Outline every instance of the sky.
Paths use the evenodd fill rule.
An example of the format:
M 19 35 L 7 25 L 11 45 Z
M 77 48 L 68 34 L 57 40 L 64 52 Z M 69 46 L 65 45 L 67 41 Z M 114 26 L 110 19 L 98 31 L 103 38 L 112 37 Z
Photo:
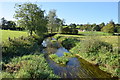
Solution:
M 58 18 L 63 19 L 65 19 L 65 23 L 68 24 L 74 23 L 79 24 L 85 24 L 89 23 L 92 24 L 94 23 L 99 24 L 103 22 L 107 23 L 111 20 L 112 20 L 116 23 L 118 23 L 118 2 L 32 2 L 35 3 L 43 10 L 45 10 L 45 14 L 48 14 L 49 10 L 54 9 L 58 12 L 56 12 Z M 7 20 L 16 20 L 13 17 L 13 16 L 15 13 L 15 9 L 14 7 L 16 3 L 21 4 L 25 2 L 0 2 L 0 18 L 4 17 Z

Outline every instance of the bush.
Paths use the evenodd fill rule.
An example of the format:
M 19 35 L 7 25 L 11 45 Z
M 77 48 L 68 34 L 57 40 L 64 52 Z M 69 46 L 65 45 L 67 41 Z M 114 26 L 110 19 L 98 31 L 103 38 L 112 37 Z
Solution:
M 69 56 L 70 54 L 71 53 L 64 52 L 64 56 Z
M 60 57 L 59 57 L 55 54 L 50 54 L 49 57 L 55 62 L 59 64 L 65 65 L 65 63 L 66 65 L 69 60 L 68 58 L 64 56 Z M 70 53 L 69 52 L 69 54 L 70 54 Z
M 62 46 L 69 50 L 70 49 L 74 47 L 75 45 L 76 47 L 76 43 L 80 41 L 74 38 L 67 38 L 63 37 L 61 42 Z
M 56 54 L 52 54 L 48 56 L 52 59 L 54 59 L 58 57 Z
M 18 66 L 19 64 L 19 68 L 20 67 L 18 71 L 13 71 L 12 73 L 8 71 L 3 74 L 7 75 L 9 78 L 9 75 L 13 75 L 14 78 L 39 78 L 44 79 L 53 78 L 57 78 L 59 77 L 54 74 L 53 73 L 52 69 L 49 67 L 43 55 L 42 54 L 40 55 L 31 55 L 15 58 L 13 58 L 10 63 L 6 64 L 7 65 L 14 67 Z M 5 66 L 7 67 L 6 70 L 11 69 L 12 69 L 12 68 Z M 3 78 L 5 77 L 4 75 Z
M 88 37 L 84 40 L 79 43 L 80 48 L 79 46 L 79 48 L 80 52 L 87 53 L 98 53 L 98 51 L 102 48 L 106 48 L 104 49 L 111 52 L 112 50 L 112 45 L 108 44 L 110 43 L 100 41 L 99 39 L 95 38 L 93 37 L 95 36 L 90 36 L 92 37 Z
M 114 23 L 109 23 L 101 29 L 103 32 L 112 33 L 114 33 L 115 26 Z
M 8 72 L 1 72 L 2 74 L 2 78 L 14 78 L 12 74 Z
M 23 38 L 25 37 L 21 37 L 19 38 L 11 39 L 7 42 L 4 42 L 2 45 L 2 55 L 3 59 L 2 57 L 3 61 L 8 62 L 10 58 L 16 57 L 17 56 L 21 56 L 25 55 L 32 54 L 38 50 L 39 50 L 39 47 L 37 43 L 33 41 L 34 39 L 29 37 Z
M 95 64 L 98 64 L 100 68 L 101 69 L 110 73 L 112 73 L 112 76 L 119 76 L 119 60 L 118 62 L 120 55 L 118 55 L 118 51 L 116 54 L 116 51 L 113 51 L 112 46 L 113 45 L 111 45 L 106 42 L 101 41 L 94 36 L 90 37 L 90 36 L 86 38 L 84 39 L 86 40 L 84 40 L 79 43 L 74 47 L 70 50 L 73 54 L 78 54 L 83 58 L 89 61 L 93 61 L 97 63 Z
M 62 29 L 62 33 L 74 34 L 78 34 L 78 30 L 69 28 L 70 27 L 67 27 Z
M 77 35 L 78 34 L 78 30 L 73 30 L 72 33 Z
M 62 29 L 62 33 L 72 33 L 72 30 L 68 27 Z

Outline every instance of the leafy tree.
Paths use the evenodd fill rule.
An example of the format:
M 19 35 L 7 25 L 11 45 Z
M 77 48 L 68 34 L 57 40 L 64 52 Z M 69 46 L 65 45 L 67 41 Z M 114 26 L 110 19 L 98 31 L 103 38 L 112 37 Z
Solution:
M 102 28 L 102 30 L 103 32 L 114 33 L 115 25 L 113 21 L 110 21 L 107 25 Z
M 77 24 L 70 24 L 70 26 L 72 30 L 73 35 L 75 33 L 77 33 L 75 31 L 77 26 L 75 25 Z
M 60 34 L 62 29 L 62 28 L 65 22 L 64 23 L 64 19 L 62 20 L 58 18 L 56 18 L 56 22 L 58 27 L 57 30 Z
M 47 27 L 48 25 L 48 30 L 52 33 L 56 26 L 56 18 L 57 18 L 56 14 L 56 10 L 52 9 L 54 10 L 50 10 L 48 14 L 48 22 Z
M 7 21 L 6 24 L 7 28 L 11 30 L 15 30 L 16 28 L 16 23 L 13 21 Z
M 62 29 L 62 33 L 72 33 L 72 29 L 68 28 L 70 27 L 66 27 Z
M 3 17 L 2 19 L 1 17 L 1 25 L 2 29 L 6 28 L 6 24 L 7 20 Z
M 23 3 L 25 4 L 20 4 L 19 6 L 18 3 L 15 7 L 16 9 L 14 18 L 15 17 L 17 20 L 18 18 L 18 24 L 21 26 L 25 27 L 25 29 L 29 31 L 30 35 L 34 34 L 33 33 L 33 32 L 37 34 L 42 35 L 46 32 L 47 32 L 46 23 L 47 25 L 47 20 L 45 16 L 44 17 L 44 12 L 46 12 L 40 9 L 42 8 L 39 8 L 36 4 L 28 3 Z
M 70 26 L 72 29 L 76 29 L 76 24 L 70 24 Z
M 94 26 L 93 30 L 97 31 L 101 31 L 99 30 L 101 29 L 99 25 L 95 25 L 97 26 Z
M 105 23 L 103 22 L 100 24 L 99 25 L 100 29 L 102 29 L 105 25 Z
M 120 24 L 115 24 L 115 31 L 116 33 L 120 33 Z
M 4 17 L 2 18 L 1 19 L 1 28 L 7 30 L 7 29 L 14 30 L 16 29 L 16 23 L 13 21 L 7 21 Z
M 84 25 L 85 29 L 85 30 L 90 31 L 92 30 L 92 26 L 90 24 L 86 24 Z
M 59 31 L 60 32 L 62 27 L 64 23 L 64 20 L 62 20 L 56 16 L 56 10 L 53 9 L 49 11 L 48 16 L 48 24 L 47 25 L 49 32 L 53 33 L 51 32 L 58 32 Z

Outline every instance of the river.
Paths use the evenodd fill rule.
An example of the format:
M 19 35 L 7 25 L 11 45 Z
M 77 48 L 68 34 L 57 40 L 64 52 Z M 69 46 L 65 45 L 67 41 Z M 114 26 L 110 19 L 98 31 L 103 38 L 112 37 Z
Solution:
M 46 55 L 46 59 L 51 68 L 53 69 L 54 73 L 58 75 L 62 78 L 84 78 L 84 80 L 86 79 L 89 80 L 87 79 L 94 80 L 92 79 L 97 78 L 101 79 L 99 78 L 105 78 L 103 79 L 105 80 L 105 79 L 108 80 L 112 77 L 111 76 L 110 74 L 103 71 L 99 69 L 99 67 L 89 63 L 89 62 L 86 61 L 80 58 L 76 57 L 70 58 L 68 63 L 65 65 L 61 65 L 56 63 L 47 56 Z M 56 48 L 54 46 L 54 48 L 48 45 L 53 45 L 48 43 L 50 43 L 50 40 L 56 40 L 53 38 L 48 38 L 44 40 L 42 44 L 45 48 L 44 48 L 43 52 L 46 53 L 47 53 L 47 52 L 46 48 L 50 48 L 47 50 L 52 50 L 49 52 L 51 52 L 58 55 L 59 57 L 63 56 L 64 51 L 65 52 L 70 53 L 68 50 L 63 47 L 58 44 L 60 43 L 57 43 L 57 46 L 60 46 Z

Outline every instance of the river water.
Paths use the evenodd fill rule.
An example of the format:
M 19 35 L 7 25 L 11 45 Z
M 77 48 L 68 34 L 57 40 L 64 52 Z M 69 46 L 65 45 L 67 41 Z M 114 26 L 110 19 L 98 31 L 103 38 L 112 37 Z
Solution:
M 105 80 L 110 80 L 108 79 L 112 76 L 111 75 L 99 69 L 99 67 L 89 63 L 89 62 L 86 61 L 80 58 L 74 57 L 75 58 L 70 58 L 68 63 L 66 65 L 62 65 L 58 64 L 53 61 L 47 56 L 46 59 L 51 68 L 53 69 L 54 73 L 58 75 L 62 78 L 81 78 L 85 80 L 85 79 L 87 80 L 91 79 L 89 80 L 94 80 L 92 79 L 97 78 L 101 79 L 99 78 L 104 78 L 104 80 L 107 79 Z M 63 47 L 62 46 L 58 47 L 56 50 L 55 48 L 54 54 L 56 54 L 60 57 L 63 56 L 64 51 L 65 52 L 69 53 L 69 51 Z M 47 47 L 49 42 L 51 41 L 49 40 L 56 40 L 53 38 L 49 39 L 45 39 L 42 44 L 45 48 L 46 46 Z M 46 48 L 42 51 L 45 53 L 47 53 L 46 49 L 45 51 Z M 50 45 L 49 47 L 51 48 Z

